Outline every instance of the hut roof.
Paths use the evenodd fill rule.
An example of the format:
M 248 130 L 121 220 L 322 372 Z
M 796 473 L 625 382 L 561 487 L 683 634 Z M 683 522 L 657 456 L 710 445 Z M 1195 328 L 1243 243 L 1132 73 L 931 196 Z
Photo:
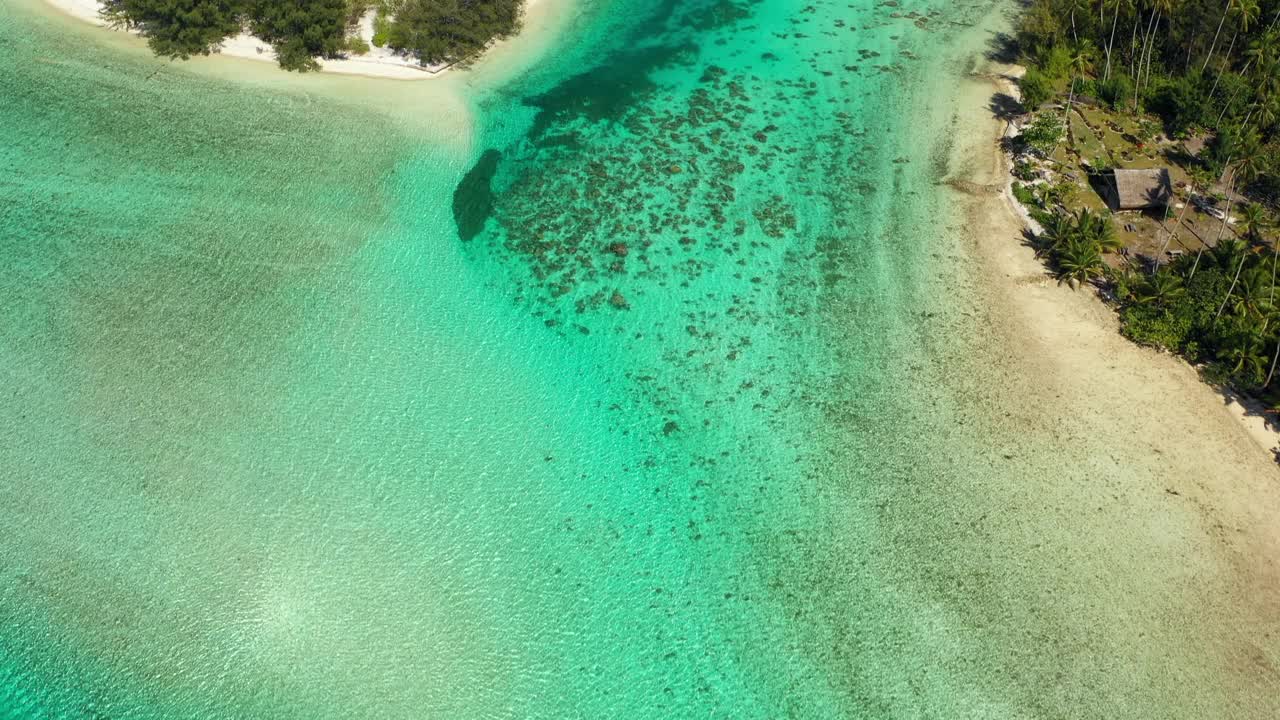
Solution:
M 1118 169 L 1114 171 L 1114 204 L 1116 210 L 1131 210 L 1165 206 L 1172 197 L 1172 185 L 1168 171 L 1164 167 L 1155 169 Z

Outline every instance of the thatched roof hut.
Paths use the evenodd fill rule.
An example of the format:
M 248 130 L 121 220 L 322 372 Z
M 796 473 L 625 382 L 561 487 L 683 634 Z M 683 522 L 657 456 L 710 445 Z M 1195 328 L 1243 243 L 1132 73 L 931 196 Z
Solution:
M 1112 194 L 1110 202 L 1114 210 L 1137 210 L 1167 206 L 1173 195 L 1171 180 L 1167 169 L 1115 169 L 1110 177 Z

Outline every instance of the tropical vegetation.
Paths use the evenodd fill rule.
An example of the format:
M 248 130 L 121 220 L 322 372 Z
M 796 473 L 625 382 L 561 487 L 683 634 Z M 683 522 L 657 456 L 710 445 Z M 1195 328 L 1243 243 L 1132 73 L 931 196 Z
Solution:
M 423 64 L 445 64 L 465 62 L 479 54 L 492 40 L 507 38 L 519 30 L 523 0 L 402 0 L 387 33 L 387 45 L 393 49 L 413 55 Z
M 1121 249 L 1107 214 L 1072 209 L 1066 183 L 1031 186 L 1035 168 L 1015 166 L 1015 192 L 1045 229 L 1034 242 L 1062 281 L 1077 285 L 1092 283 L 1117 305 L 1124 333 L 1135 341 L 1180 353 L 1201 366 L 1210 378 L 1280 402 L 1280 301 L 1275 293 L 1279 260 L 1274 233 L 1280 202 L 1280 0 L 1031 0 L 1016 27 L 1015 45 L 1029 71 L 1020 83 L 1025 107 L 1040 111 L 1019 142 L 1047 159 L 1056 147 L 1073 104 L 1083 99 L 1120 113 L 1151 114 L 1169 138 L 1206 138 L 1205 150 L 1179 158 L 1192 184 L 1174 225 L 1161 221 L 1161 226 L 1179 228 L 1191 199 L 1215 196 L 1225 204 L 1225 222 L 1193 252 L 1164 258 L 1171 232 L 1157 257 L 1132 258 L 1118 254 L 1108 263 L 1106 253 Z
M 272 45 L 282 68 L 303 71 L 319 69 L 318 58 L 336 58 L 368 51 L 368 44 L 354 33 L 363 14 L 376 7 L 374 45 L 389 47 L 417 59 L 421 64 L 450 64 L 468 61 L 494 41 L 517 32 L 524 0 L 102 0 L 102 15 L 113 24 L 134 29 L 146 37 L 152 50 L 160 56 L 185 59 L 193 55 L 211 54 L 225 39 L 246 30 Z

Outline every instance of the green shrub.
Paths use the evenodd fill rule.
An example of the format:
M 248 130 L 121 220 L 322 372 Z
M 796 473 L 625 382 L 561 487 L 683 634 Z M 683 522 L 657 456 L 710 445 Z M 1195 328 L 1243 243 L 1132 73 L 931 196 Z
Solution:
M 1046 154 L 1052 151 L 1064 135 L 1064 127 L 1060 118 L 1054 113 L 1040 113 L 1030 125 L 1023 129 L 1020 137 L 1027 146 Z
M 350 54 L 357 55 L 366 55 L 371 49 L 369 44 L 361 38 L 357 36 L 349 36 L 346 41 L 346 49 Z
M 1033 190 L 1029 187 L 1019 182 L 1012 183 L 1012 191 L 1016 199 L 1024 205 L 1031 207 L 1038 207 L 1040 203 Z
M 1033 69 L 1028 69 L 1019 82 L 1023 106 L 1030 110 L 1034 110 L 1047 101 L 1053 94 L 1052 81 L 1043 74 Z
M 391 19 L 380 10 L 373 20 L 373 31 L 372 42 L 374 46 L 381 48 L 387 46 L 391 28 Z
M 1109 80 L 1097 82 L 1096 97 L 1114 110 L 1126 105 L 1132 98 L 1134 89 L 1132 80 L 1124 73 L 1116 73 Z
M 1071 54 L 1066 44 L 1060 43 L 1053 46 L 1046 55 L 1041 65 L 1042 72 L 1051 80 L 1059 80 L 1067 77 L 1071 72 Z
M 1072 85 L 1073 91 L 1075 95 L 1080 95 L 1096 97 L 1098 93 L 1097 83 L 1091 78 L 1080 76 L 1073 78 Z
M 1198 70 L 1193 69 L 1190 74 L 1174 78 L 1158 79 L 1152 83 L 1146 91 L 1145 105 L 1160 116 L 1172 133 L 1183 134 L 1199 126 L 1213 123 L 1216 119 L 1213 105 L 1208 96 L 1208 91 Z
M 1168 308 L 1147 304 L 1137 304 L 1125 307 L 1121 312 L 1122 334 L 1140 344 L 1157 347 L 1173 352 L 1179 352 L 1186 348 L 1193 329 L 1190 313 L 1172 311 Z

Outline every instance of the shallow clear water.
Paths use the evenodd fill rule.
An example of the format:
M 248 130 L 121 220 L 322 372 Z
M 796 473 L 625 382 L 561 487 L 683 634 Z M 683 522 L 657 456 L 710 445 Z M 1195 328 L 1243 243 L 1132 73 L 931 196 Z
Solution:
M 883 528 L 887 489 L 936 471 L 910 431 L 941 420 L 928 398 L 906 392 L 919 342 L 912 320 L 938 303 L 919 289 L 933 259 L 924 231 L 937 207 L 946 146 L 912 147 L 915 103 L 980 45 L 994 4 L 602 0 L 585 6 L 556 53 L 509 82 L 464 84 L 477 126 L 469 137 L 442 137 L 309 92 L 255 89 L 80 41 L 18 9 L 0 9 L 0 163 L 4 402 L 0 407 L 0 642 L 0 713 L 10 717 L 911 717 L 977 705 L 1000 680 L 965 677 L 950 630 L 930 637 L 909 589 L 886 582 L 886 568 L 913 562 L 906 531 Z

